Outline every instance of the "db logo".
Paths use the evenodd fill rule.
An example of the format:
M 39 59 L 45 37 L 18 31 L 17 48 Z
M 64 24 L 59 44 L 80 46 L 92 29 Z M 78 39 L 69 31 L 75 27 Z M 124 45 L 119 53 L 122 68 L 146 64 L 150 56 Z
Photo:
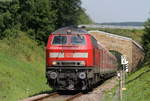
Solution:
M 65 57 L 69 57 L 67 58 L 73 57 L 73 53 L 65 53 Z

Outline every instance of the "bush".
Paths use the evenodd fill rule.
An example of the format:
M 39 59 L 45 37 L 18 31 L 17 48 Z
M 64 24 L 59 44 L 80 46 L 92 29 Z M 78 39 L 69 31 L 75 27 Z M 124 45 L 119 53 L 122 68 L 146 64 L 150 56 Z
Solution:
M 6 29 L 3 33 L 4 37 L 9 39 L 10 38 L 17 38 L 19 35 L 20 31 L 19 31 L 15 29 Z

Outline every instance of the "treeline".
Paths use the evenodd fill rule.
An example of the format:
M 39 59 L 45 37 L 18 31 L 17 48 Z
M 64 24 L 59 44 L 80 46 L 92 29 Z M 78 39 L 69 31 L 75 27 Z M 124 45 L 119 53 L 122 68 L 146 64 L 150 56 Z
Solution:
M 109 23 L 96 23 L 99 25 L 106 25 L 119 26 L 144 26 L 144 22 L 111 22 Z
M 6 37 L 17 37 L 19 32 L 20 31 L 25 32 L 33 39 L 34 39 L 40 43 L 45 43 L 49 34 L 56 29 L 61 27 L 73 25 L 77 25 L 83 23 L 85 24 L 92 23 L 91 19 L 89 17 L 81 6 L 81 0 L 10 0 L 7 1 L 0 1 L 0 39 L 2 39 Z
M 149 19 L 146 21 L 144 27 L 145 25 L 144 34 L 142 38 L 143 40 L 143 46 L 145 50 L 145 54 L 146 52 L 145 57 L 146 65 L 150 66 L 150 19 Z

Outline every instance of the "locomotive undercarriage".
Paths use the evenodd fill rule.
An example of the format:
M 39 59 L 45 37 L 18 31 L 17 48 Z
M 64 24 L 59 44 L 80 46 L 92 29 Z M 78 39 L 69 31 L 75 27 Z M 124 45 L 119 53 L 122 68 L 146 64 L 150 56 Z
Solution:
M 49 67 L 48 69 L 47 67 L 46 74 L 47 80 L 49 85 L 56 90 L 85 90 L 90 89 L 93 85 L 94 84 L 99 80 L 93 78 L 95 73 L 94 72 L 93 68 L 80 67 L 76 68 L 78 67 Z

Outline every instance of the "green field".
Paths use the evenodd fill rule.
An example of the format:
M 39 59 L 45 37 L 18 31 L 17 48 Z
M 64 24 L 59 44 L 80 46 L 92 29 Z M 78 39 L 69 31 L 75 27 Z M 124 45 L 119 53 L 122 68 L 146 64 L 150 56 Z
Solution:
M 25 98 L 34 94 L 46 91 L 51 90 L 46 84 L 45 74 L 45 66 L 44 53 L 43 48 L 38 46 L 36 42 L 28 38 L 25 34 L 26 33 L 22 33 L 18 35 L 17 38 L 8 38 L 1 40 L 0 41 L 0 101 L 17 101 L 17 100 Z

